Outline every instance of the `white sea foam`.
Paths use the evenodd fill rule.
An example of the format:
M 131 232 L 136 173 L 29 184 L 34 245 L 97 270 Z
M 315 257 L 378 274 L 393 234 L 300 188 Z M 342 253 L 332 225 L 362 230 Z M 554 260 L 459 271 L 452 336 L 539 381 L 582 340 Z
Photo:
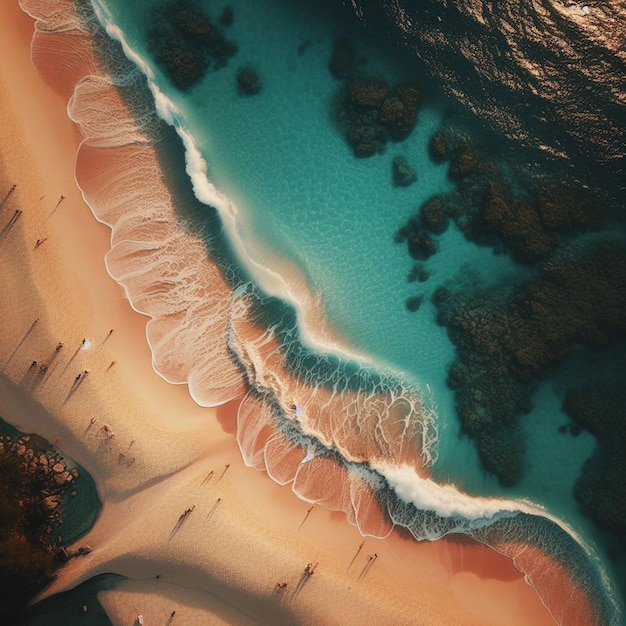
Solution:
M 405 464 L 397 466 L 380 462 L 371 464 L 372 468 L 379 472 L 387 481 L 396 494 L 402 499 L 413 504 L 419 509 L 432 511 L 443 517 L 463 517 L 469 520 L 482 521 L 489 521 L 494 519 L 497 515 L 515 513 L 525 509 L 528 505 L 516 501 L 492 498 L 472 497 L 460 491 L 452 484 L 440 485 L 431 479 L 419 476 L 414 468 Z M 535 509 L 534 514 L 544 514 L 543 510 Z

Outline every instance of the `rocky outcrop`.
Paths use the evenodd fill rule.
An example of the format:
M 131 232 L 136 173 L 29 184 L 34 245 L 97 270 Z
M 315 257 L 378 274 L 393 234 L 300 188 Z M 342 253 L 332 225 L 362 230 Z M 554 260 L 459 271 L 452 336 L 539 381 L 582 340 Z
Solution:
M 250 96 L 258 94 L 261 90 L 262 86 L 258 73 L 251 66 L 247 65 L 238 69 L 236 78 L 238 93 L 243 96 Z
M 151 18 L 147 31 L 147 48 L 153 55 L 163 72 L 178 89 L 186 91 L 202 80 L 209 68 L 218 69 L 225 66 L 229 58 L 237 53 L 237 46 L 228 40 L 199 5 L 188 0 L 166 2 L 151 12 Z M 229 15 L 225 9 L 220 20 L 228 22 Z M 232 22 L 232 12 L 230 18 Z
M 408 187 L 417 181 L 417 176 L 406 160 L 403 156 L 396 156 L 392 162 L 392 179 L 395 186 L 400 187 Z
M 418 86 L 412 83 L 390 85 L 380 77 L 366 75 L 357 68 L 356 57 L 352 46 L 348 40 L 340 39 L 335 42 L 333 54 L 329 64 L 329 69 L 333 76 L 343 82 L 333 104 L 333 115 L 340 131 L 344 136 L 358 158 L 365 158 L 383 152 L 387 143 L 403 141 L 409 136 L 415 126 L 422 99 Z
M 72 487 L 77 474 L 47 442 L 39 437 L 27 435 L 2 435 L 0 442 L 0 622 L 5 623 L 20 623 L 20 613 L 30 599 L 50 580 L 55 565 L 62 556 L 61 549 L 52 538 L 53 531 L 63 520 L 63 497 Z

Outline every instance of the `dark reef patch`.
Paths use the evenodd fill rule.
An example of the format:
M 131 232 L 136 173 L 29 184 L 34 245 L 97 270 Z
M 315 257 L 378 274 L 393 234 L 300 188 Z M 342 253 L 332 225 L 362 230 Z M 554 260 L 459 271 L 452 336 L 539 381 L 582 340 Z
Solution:
M 536 384 L 567 358 L 573 345 L 582 345 L 598 350 L 626 337 L 626 252 L 621 241 L 589 244 L 580 254 L 548 262 L 537 272 L 536 276 L 510 292 L 494 289 L 438 289 L 434 301 L 438 309 L 438 322 L 446 327 L 456 349 L 456 360 L 449 370 L 448 385 L 455 390 L 456 407 L 464 432 L 475 438 L 483 467 L 496 475 L 504 485 L 512 485 L 521 478 L 524 449 L 518 426 L 519 416 L 530 411 Z
M 409 312 L 414 312 L 418 311 L 423 301 L 424 297 L 423 295 L 419 295 L 415 296 L 412 296 L 406 299 L 406 306 Z
M 340 38 L 335 43 L 333 54 L 329 63 L 329 70 L 333 76 L 343 82 L 333 105 L 333 118 L 357 158 L 365 158 L 383 152 L 388 142 L 400 142 L 409 137 L 417 121 L 418 113 L 422 103 L 422 96 L 417 84 L 410 82 L 390 85 L 383 77 L 366 75 L 359 67 L 363 63 L 358 61 L 351 44 L 346 38 Z
M 440 235 L 447 227 L 449 218 L 453 220 L 468 240 L 483 246 L 489 246 L 499 253 L 508 252 L 517 263 L 532 266 L 545 260 L 565 241 L 580 234 L 600 228 L 611 215 L 607 208 L 595 206 L 584 189 L 573 193 L 568 187 L 545 181 L 521 193 L 513 190 L 494 160 L 484 154 L 485 150 L 473 146 L 468 137 L 449 128 L 445 128 L 434 134 L 429 146 L 430 158 L 437 163 L 448 161 L 448 177 L 456 183 L 456 189 L 449 194 L 432 198 L 421 207 L 418 215 L 399 230 L 401 241 L 423 231 Z
M 233 24 L 234 18 L 234 11 L 232 6 L 228 5 L 223 10 L 218 21 L 221 26 L 227 27 Z
M 622 546 L 626 545 L 626 456 L 624 452 L 626 448 L 626 378 L 621 371 L 621 380 L 608 383 L 604 382 L 580 389 L 570 389 L 565 398 L 564 409 L 581 427 L 586 429 L 596 437 L 596 447 L 592 455 L 585 463 L 575 486 L 575 496 L 583 512 L 600 527 L 614 534 L 620 542 Z
M 426 282 L 430 276 L 430 273 L 425 269 L 423 265 L 418 263 L 413 266 L 407 277 L 407 282 L 415 282 L 416 280 L 421 283 Z
M 417 175 L 403 156 L 396 156 L 392 162 L 392 179 L 395 186 L 400 187 L 408 187 L 417 181 Z
M 259 76 L 256 70 L 249 65 L 239 68 L 236 78 L 238 93 L 243 96 L 250 96 L 258 94 L 261 90 L 262 86 Z
M 452 224 L 472 243 L 492 250 L 496 256 L 508 256 L 520 269 L 493 282 L 464 266 L 455 279 L 435 289 L 432 295 L 439 324 L 445 327 L 455 348 L 455 357 L 448 369 L 448 386 L 452 389 L 462 433 L 474 441 L 483 470 L 496 476 L 503 486 L 513 486 L 524 477 L 526 455 L 523 416 L 532 412 L 535 393 L 543 381 L 550 380 L 554 393 L 565 397 L 563 409 L 573 421 L 563 421 L 558 431 L 575 439 L 585 428 L 598 439 L 594 453 L 583 465 L 573 493 L 583 513 L 613 538 L 606 538 L 616 564 L 625 558 L 626 532 L 625 448 L 626 444 L 626 380 L 609 383 L 626 370 L 626 254 L 624 198 L 619 202 L 593 187 L 582 185 L 575 172 L 555 174 L 539 164 L 520 167 L 519 159 L 507 160 L 499 147 L 473 129 L 466 131 L 463 121 L 450 116 L 430 140 L 427 152 L 434 164 L 447 164 L 448 178 L 455 184 L 452 192 L 430 198 L 395 234 L 395 241 L 406 245 L 410 257 L 419 261 L 408 273 L 410 283 L 428 276 L 429 257 L 438 251 L 438 240 Z
M 237 46 L 228 40 L 203 9 L 196 0 L 183 0 L 176 2 L 166 2 L 155 9 L 151 14 L 151 20 L 147 30 L 147 48 L 153 55 L 162 70 L 175 87 L 183 91 L 187 91 L 202 79 L 209 69 L 218 69 L 225 66 L 229 58 L 237 53 Z M 221 24 L 226 25 L 232 22 L 233 14 L 225 9 L 219 20 Z

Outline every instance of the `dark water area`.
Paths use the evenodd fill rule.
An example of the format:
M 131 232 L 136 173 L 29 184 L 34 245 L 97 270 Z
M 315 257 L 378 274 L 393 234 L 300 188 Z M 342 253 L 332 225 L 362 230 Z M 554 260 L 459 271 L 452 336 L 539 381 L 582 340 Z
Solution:
M 75 542 L 88 532 L 94 525 L 99 515 L 101 507 L 101 502 L 98 496 L 96 485 L 90 475 L 78 464 L 72 465 L 78 470 L 79 474 L 75 481 L 76 496 L 66 495 L 63 501 L 64 518 L 62 522 L 54 531 L 55 537 L 60 538 L 60 543 L 65 546 Z
M 623 2 L 588 3 L 586 13 L 580 4 L 547 0 L 532 2 L 525 0 L 503 3 L 434 0 L 419 3 L 364 0 L 352 3 L 356 14 L 369 29 L 405 46 L 427 66 L 436 84 L 460 103 L 476 127 L 483 126 L 516 167 L 536 176 L 568 177 L 582 187 L 594 189 L 606 203 L 624 208 L 624 148 L 626 141 L 626 95 L 624 79 L 626 64 L 623 54 L 626 14 Z
M 69 591 L 57 594 L 31 607 L 26 614 L 20 626 L 58 626 L 62 624 L 66 626 L 111 626 L 112 624 L 97 598 L 98 592 L 112 589 L 125 579 L 120 576 L 112 574 L 104 574 L 91 579 Z M 88 608 L 85 612 L 83 607 Z

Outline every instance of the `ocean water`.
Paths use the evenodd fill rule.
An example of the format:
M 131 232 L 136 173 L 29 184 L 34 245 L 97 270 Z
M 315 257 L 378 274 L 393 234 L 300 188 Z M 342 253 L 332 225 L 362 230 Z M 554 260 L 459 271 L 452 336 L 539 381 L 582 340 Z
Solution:
M 426 152 L 429 140 L 448 114 L 466 107 L 480 113 L 472 122 L 476 133 L 482 133 L 490 96 L 479 108 L 475 94 L 442 59 L 427 65 L 430 49 L 414 49 L 419 20 L 398 3 L 376 7 L 353 2 L 354 13 L 339 2 L 233 1 L 234 22 L 223 30 L 239 49 L 223 68 L 210 70 L 199 84 L 184 93 L 173 87 L 148 50 L 148 24 L 162 2 L 93 0 L 93 6 L 112 39 L 123 43 L 125 55 L 148 77 L 151 95 L 127 66 L 120 63 L 118 83 L 130 84 L 131 102 L 141 101 L 135 122 L 141 126 L 154 110 L 177 130 L 186 151 L 186 164 L 162 154 L 161 162 L 187 171 L 200 204 L 192 208 L 195 221 L 205 222 L 207 255 L 220 243 L 229 252 L 219 257 L 224 278 L 194 313 L 214 320 L 200 331 L 171 313 L 166 332 L 149 333 L 155 356 L 177 331 L 196 344 L 208 344 L 204 365 L 182 351 L 154 358 L 161 375 L 174 382 L 189 382 L 191 395 L 202 404 L 217 404 L 242 393 L 241 376 L 252 389 L 240 408 L 238 439 L 245 462 L 292 486 L 297 495 L 344 511 L 363 533 L 384 536 L 393 522 L 407 526 L 417 539 L 433 539 L 448 532 L 466 532 L 512 556 L 550 608 L 550 582 L 531 576 L 522 555 L 507 552 L 506 543 L 531 542 L 568 565 L 581 585 L 597 597 L 601 623 L 619 623 L 619 596 L 602 535 L 579 512 L 571 489 L 595 443 L 591 434 L 563 438 L 557 427 L 569 419 L 561 412 L 562 397 L 547 381 L 535 395 L 533 412 L 523 420 L 529 451 L 524 479 L 513 489 L 505 489 L 481 469 L 473 442 L 460 434 L 452 392 L 446 385 L 447 368 L 456 354 L 444 328 L 438 326 L 431 298 L 437 287 L 471 275 L 486 284 L 515 283 L 529 274 L 506 256 L 468 242 L 454 225 L 437 239 L 438 253 L 424 264 L 431 276 L 425 284 L 406 280 L 414 263 L 393 235 L 428 198 L 455 190 L 444 165 L 433 164 Z M 382 75 L 390 81 L 417 80 L 425 96 L 415 130 L 404 142 L 388 144 L 383 154 L 356 160 L 335 126 L 330 111 L 340 85 L 327 69 L 335 39 L 349 34 L 366 72 Z M 579 167 L 558 156 L 571 147 L 572 133 L 555 133 L 555 146 L 546 145 L 544 129 L 513 106 L 507 119 L 520 130 L 516 149 L 550 155 L 549 167 Z M 260 94 L 242 98 L 236 90 L 236 69 L 252 63 L 263 83 Z M 390 166 L 395 156 L 404 156 L 419 177 L 408 189 L 393 186 Z M 171 281 L 193 282 L 191 255 L 168 261 Z M 228 380 L 205 382 L 217 354 L 228 369 Z M 319 487 L 331 474 L 346 485 L 341 495 L 324 495 Z M 106 265 L 119 281 L 126 258 L 118 249 Z M 70 107 L 70 115 L 84 126 L 86 116 L 80 93 Z M 98 216 L 98 189 L 80 185 Z M 419 311 L 409 312 L 405 301 L 416 294 L 425 296 Z M 510 138 L 502 138 L 498 159 L 511 160 Z M 217 19 L 226 3 L 205 3 L 209 14 Z M 130 210 L 135 208 L 133 194 L 121 187 Z M 445 49 L 450 47 L 459 23 L 453 21 Z M 424 11 L 424 24 L 435 20 L 435 8 Z M 166 152 L 169 143 L 160 139 L 156 148 Z

